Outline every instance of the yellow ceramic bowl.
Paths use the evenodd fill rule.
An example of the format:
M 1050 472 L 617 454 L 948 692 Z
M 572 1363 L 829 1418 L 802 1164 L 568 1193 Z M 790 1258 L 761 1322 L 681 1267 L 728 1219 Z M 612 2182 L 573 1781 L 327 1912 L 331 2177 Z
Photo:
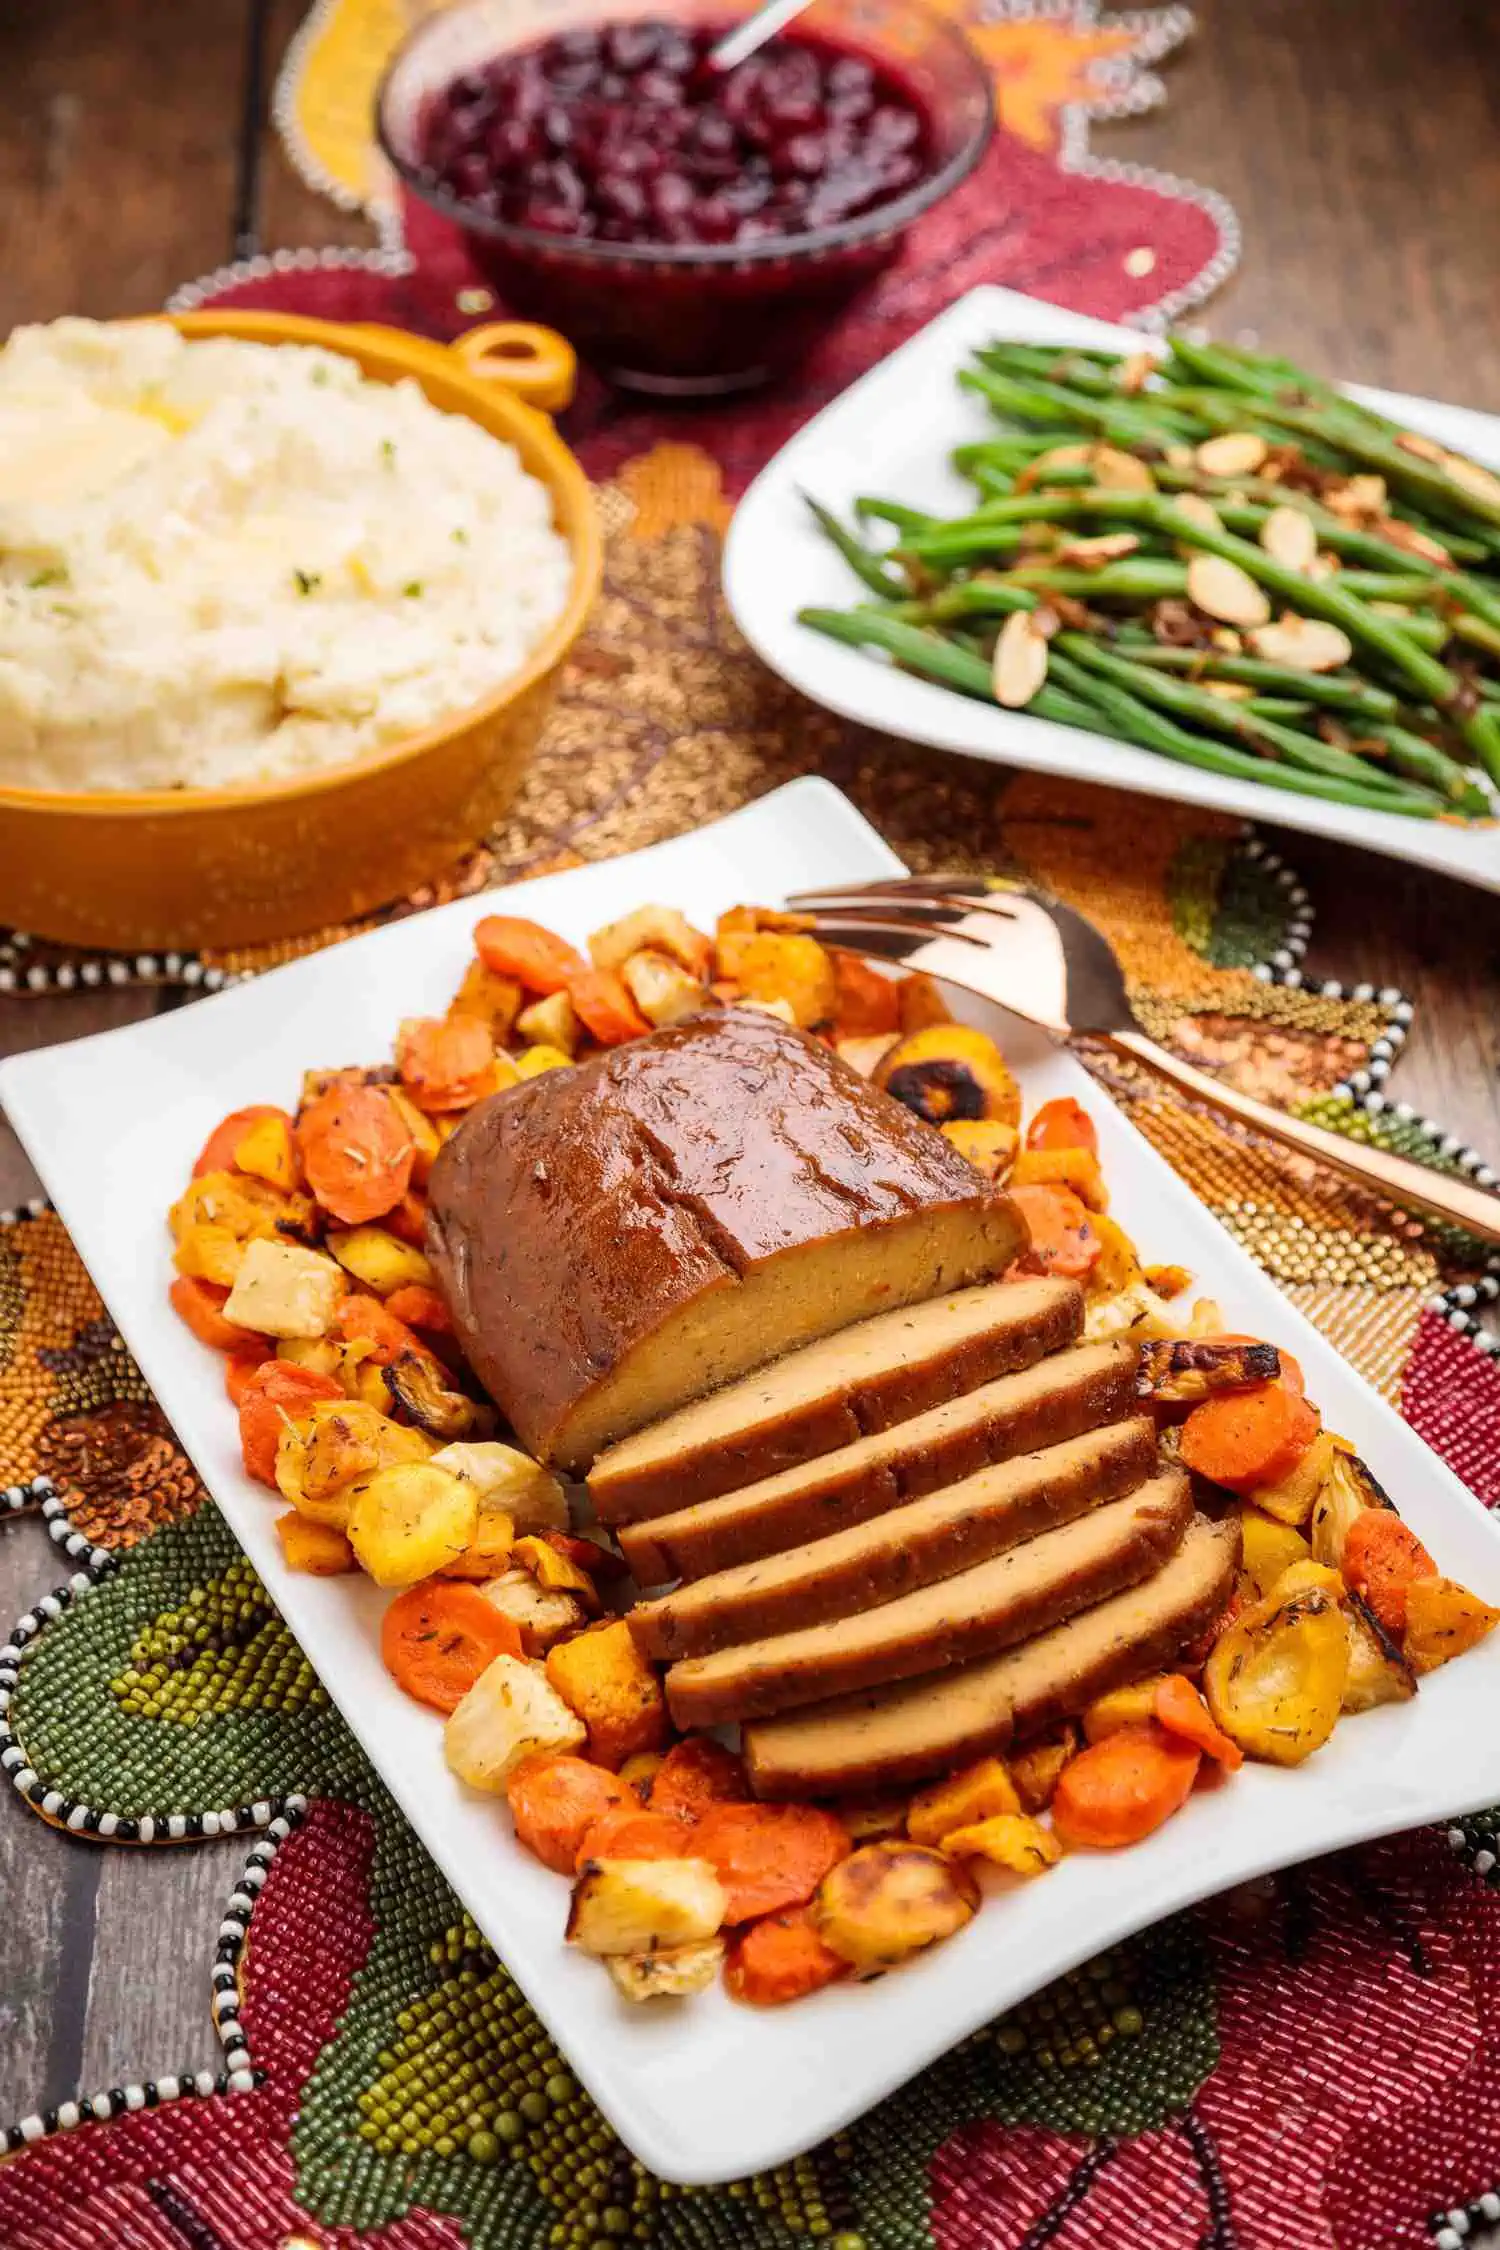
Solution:
M 574 569 L 569 604 L 524 666 L 486 700 L 428 729 L 340 766 L 287 780 L 197 791 L 56 792 L 0 787 L 0 921 L 56 940 L 104 948 L 223 946 L 306 934 L 367 912 L 440 873 L 487 829 L 514 796 L 551 705 L 559 669 L 582 627 L 601 580 L 600 537 L 587 480 L 547 417 L 572 394 L 573 354 L 553 332 L 518 323 L 488 325 L 444 346 L 391 329 L 253 312 L 178 315 L 172 323 L 186 336 L 313 344 L 350 356 L 372 380 L 414 378 L 437 408 L 463 414 L 514 446 L 524 466 L 550 488 L 556 524 L 571 545 Z

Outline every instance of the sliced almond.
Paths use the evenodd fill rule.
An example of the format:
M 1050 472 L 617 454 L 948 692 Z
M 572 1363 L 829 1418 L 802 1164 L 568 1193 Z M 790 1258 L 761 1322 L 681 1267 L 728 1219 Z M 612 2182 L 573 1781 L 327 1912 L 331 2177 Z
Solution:
M 1201 527 L 1215 531 L 1223 530 L 1222 520 L 1213 504 L 1206 496 L 1193 492 L 1189 492 L 1174 496 L 1173 505 L 1183 515 Z
M 1448 454 L 1445 458 L 1443 465 L 1450 479 L 1472 495 L 1500 506 L 1500 478 L 1486 468 L 1462 455 Z
M 1430 437 L 1419 433 L 1404 431 L 1397 434 L 1396 443 L 1398 447 L 1418 458 L 1436 465 L 1446 465 L 1446 449 Z
M 1123 392 L 1134 394 L 1142 389 L 1157 364 L 1153 355 L 1145 350 L 1127 356 L 1120 364 L 1116 376 L 1117 387 Z
M 1212 629 L 1209 635 L 1210 644 L 1217 650 L 1232 654 L 1238 654 L 1243 652 L 1244 643 L 1241 635 L 1231 627 L 1219 626 Z
M 1156 490 L 1155 480 L 1148 466 L 1136 456 L 1100 443 L 1092 448 L 1090 458 L 1098 486 L 1103 489 L 1143 493 L 1150 493 Z
M 1048 667 L 1048 644 L 1044 633 L 1038 631 L 1031 613 L 1019 610 L 1008 617 L 997 639 L 993 665 L 993 682 L 996 699 L 1005 708 L 1020 709 L 1029 704 L 1044 684 Z
M 1142 543 L 1136 534 L 1125 531 L 1078 538 L 1058 547 L 1055 559 L 1061 565 L 1090 569 L 1130 555 Z
M 1216 555 L 1195 554 L 1187 567 L 1187 591 L 1190 599 L 1201 612 L 1229 625 L 1253 627 L 1265 624 L 1272 613 L 1264 590 L 1237 564 Z
M 1036 457 L 1030 464 L 1028 473 L 1033 477 L 1050 467 L 1076 466 L 1086 464 L 1091 460 L 1093 449 L 1089 444 L 1081 442 L 1074 444 L 1067 444 L 1052 448 Z
M 1276 621 L 1254 629 L 1248 636 L 1255 653 L 1269 661 L 1300 671 L 1317 674 L 1338 669 L 1350 661 L 1353 651 L 1349 637 L 1335 624 L 1286 612 Z
M 1313 582 L 1321 583 L 1336 576 L 1342 566 L 1338 555 L 1328 551 L 1320 551 L 1306 568 L 1305 575 Z
M 1191 445 L 1181 442 L 1174 442 L 1167 445 L 1164 452 L 1164 458 L 1169 465 L 1181 469 L 1194 467 L 1194 451 Z
M 1249 699 L 1254 691 L 1249 686 L 1241 683 L 1218 680 L 1210 680 L 1203 683 L 1208 693 L 1222 700 L 1241 701 Z
M 1384 513 L 1387 503 L 1387 490 L 1384 478 L 1376 474 L 1359 474 L 1325 487 L 1320 496 L 1324 506 L 1345 521 L 1357 524 Z
M 1406 552 L 1442 567 L 1452 567 L 1453 558 L 1446 547 L 1403 519 L 1381 515 L 1372 520 L 1370 528 L 1375 535 Z
M 1200 443 L 1195 450 L 1195 462 L 1206 474 L 1223 477 L 1236 477 L 1253 474 L 1265 463 L 1270 449 L 1265 439 L 1251 432 L 1228 432 Z
M 1318 547 L 1316 528 L 1310 516 L 1294 506 L 1278 505 L 1271 510 L 1260 529 L 1259 542 L 1266 552 L 1286 567 L 1303 572 L 1316 560 Z

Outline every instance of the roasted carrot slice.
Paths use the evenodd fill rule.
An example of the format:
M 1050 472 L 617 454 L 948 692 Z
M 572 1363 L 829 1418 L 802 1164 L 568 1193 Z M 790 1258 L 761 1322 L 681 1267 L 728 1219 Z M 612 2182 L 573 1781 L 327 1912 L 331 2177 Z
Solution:
M 229 1114 L 213 1129 L 193 1166 L 193 1178 L 207 1173 L 234 1170 L 234 1153 L 250 1127 L 263 1118 L 284 1118 L 289 1126 L 293 1120 L 278 1106 L 261 1104 L 244 1107 Z
M 473 931 L 476 950 L 485 967 L 500 976 L 513 978 L 535 993 L 547 995 L 566 989 L 571 979 L 587 969 L 587 962 L 570 944 L 542 926 L 525 918 L 496 915 L 482 919 Z
M 394 1291 L 383 1300 L 386 1312 L 409 1329 L 423 1329 L 433 1334 L 452 1335 L 453 1326 L 446 1304 L 435 1290 L 420 1284 L 408 1284 Z
M 1168 1674 L 1158 1683 L 1153 1701 L 1156 1720 L 1171 1734 L 1196 1747 L 1228 1771 L 1236 1770 L 1243 1762 L 1243 1751 L 1215 1722 L 1205 1701 L 1191 1681 L 1182 1673 Z
M 399 1239 L 419 1248 L 424 1246 L 426 1233 L 427 1205 L 423 1197 L 409 1187 L 396 1203 L 382 1216 L 380 1224 Z
M 611 970 L 585 969 L 568 979 L 567 991 L 577 1015 L 594 1038 L 604 1045 L 620 1044 L 646 1033 L 652 1028 L 639 1010 L 622 979 Z
M 1341 1569 L 1348 1587 L 1362 1595 L 1384 1629 L 1399 1641 L 1405 1630 L 1408 1590 L 1415 1580 L 1436 1575 L 1436 1564 L 1421 1542 L 1393 1510 L 1369 1507 L 1356 1516 L 1345 1538 Z
M 828 956 L 832 964 L 836 994 L 835 1017 L 838 1038 L 870 1037 L 899 1033 L 901 1026 L 900 986 L 896 979 L 882 974 L 859 955 L 829 948 Z
M 581 1868 L 588 1860 L 604 1858 L 665 1859 L 697 1856 L 695 1825 L 690 1820 L 668 1816 L 627 1803 L 606 1812 L 587 1826 L 579 1842 L 577 1865 Z
M 755 1920 L 731 1938 L 725 1964 L 725 1982 L 733 1998 L 754 2006 L 774 2006 L 789 2003 L 846 1976 L 849 1966 L 823 1943 L 804 1906 Z
M 335 1310 L 335 1324 L 344 1341 L 366 1340 L 372 1347 L 368 1356 L 376 1365 L 388 1366 L 407 1352 L 431 1363 L 433 1355 L 430 1347 L 390 1309 L 390 1304 L 374 1297 L 351 1293 L 340 1300 Z
M 715 1867 L 728 1899 L 724 1920 L 731 1925 L 808 1902 L 829 1869 L 848 1856 L 852 1843 L 842 1823 L 832 1814 L 818 1807 L 798 1805 L 725 1804 L 705 1809 L 696 1826 L 694 1850 Z
M 415 1699 L 445 1714 L 452 1712 L 492 1661 L 502 1654 L 519 1658 L 524 1654 L 518 1626 L 486 1600 L 475 1586 L 437 1577 L 409 1587 L 392 1601 L 385 1612 L 381 1632 L 381 1659 L 401 1687 Z
M 1192 1410 L 1182 1426 L 1180 1456 L 1185 1466 L 1234 1491 L 1275 1483 L 1290 1472 L 1319 1432 L 1319 1415 L 1285 1376 L 1210 1398 Z
M 399 1203 L 409 1184 L 417 1150 L 411 1131 L 381 1087 L 337 1083 L 303 1110 L 296 1129 L 298 1149 L 309 1186 L 323 1208 L 347 1225 L 363 1224 L 383 1216 Z
M 626 1575 L 628 1568 L 623 1557 L 615 1551 L 587 1538 L 555 1530 L 541 1533 L 543 1542 L 591 1577 L 608 1580 Z
M 1122 1728 L 1084 1749 L 1063 1768 L 1051 1804 L 1053 1830 L 1066 1846 L 1111 1849 L 1135 1843 L 1158 1828 L 1180 1808 L 1191 1791 L 1202 1757 L 1195 1746 L 1151 1723 Z
M 395 1057 L 404 1086 L 422 1109 L 434 1111 L 465 1109 L 494 1089 L 495 1046 L 489 1028 L 476 1017 L 457 1013 L 445 1019 L 413 1018 L 401 1023 Z
M 633 1791 L 612 1773 L 581 1758 L 564 1754 L 527 1758 L 512 1776 L 506 1792 L 519 1841 L 554 1872 L 571 1875 L 575 1870 L 583 1837 L 591 1826 L 620 1807 L 640 1811 Z
M 188 1276 L 179 1276 L 170 1285 L 169 1298 L 175 1310 L 198 1339 L 211 1348 L 223 1351 L 235 1351 L 256 1341 L 254 1332 L 224 1319 L 221 1309 L 229 1294 L 228 1290 Z
M 752 1795 L 743 1764 L 736 1755 L 711 1738 L 695 1737 L 672 1746 L 652 1782 L 649 1801 L 653 1811 L 694 1818 L 715 1803 L 747 1803 Z
M 1043 1104 L 1034 1115 L 1025 1137 L 1026 1148 L 1039 1151 L 1082 1149 L 1097 1157 L 1099 1136 L 1087 1111 L 1072 1097 L 1061 1097 Z
M 265 1362 L 276 1357 L 274 1340 L 251 1338 L 245 1345 L 231 1353 L 225 1362 L 225 1388 L 230 1399 L 238 1411 L 252 1377 Z
M 334 1379 L 297 1364 L 272 1358 L 263 1362 L 246 1380 L 239 1402 L 239 1422 L 244 1465 L 249 1476 L 274 1488 L 276 1447 L 288 1419 L 321 1399 L 343 1399 L 343 1389 Z
M 1030 1241 L 1018 1262 L 1025 1271 L 1079 1278 L 1089 1272 L 1102 1253 L 1102 1244 L 1083 1202 L 1072 1190 L 1060 1186 L 1034 1185 L 1012 1189 L 1011 1198 L 1026 1220 Z

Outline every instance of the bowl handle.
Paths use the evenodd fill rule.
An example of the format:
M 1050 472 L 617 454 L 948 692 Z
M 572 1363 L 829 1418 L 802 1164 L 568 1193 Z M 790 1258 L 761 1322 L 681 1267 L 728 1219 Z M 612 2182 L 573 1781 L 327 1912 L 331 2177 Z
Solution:
M 577 364 L 574 350 L 561 335 L 546 326 L 516 321 L 485 323 L 458 336 L 449 347 L 469 375 L 505 386 L 521 399 L 549 414 L 568 405 L 574 394 Z

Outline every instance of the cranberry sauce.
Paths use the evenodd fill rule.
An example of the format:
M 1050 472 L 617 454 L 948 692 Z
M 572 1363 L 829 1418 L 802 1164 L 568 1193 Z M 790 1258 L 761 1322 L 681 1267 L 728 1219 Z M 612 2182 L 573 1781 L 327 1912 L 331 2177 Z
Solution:
M 879 64 L 804 33 L 776 39 L 728 75 L 709 72 L 703 58 L 729 27 L 629 21 L 562 33 L 468 71 L 430 99 L 421 127 L 421 178 L 482 216 L 561 237 L 627 244 L 688 246 L 751 245 L 836 225 L 892 201 L 932 168 L 930 121 L 907 87 Z

